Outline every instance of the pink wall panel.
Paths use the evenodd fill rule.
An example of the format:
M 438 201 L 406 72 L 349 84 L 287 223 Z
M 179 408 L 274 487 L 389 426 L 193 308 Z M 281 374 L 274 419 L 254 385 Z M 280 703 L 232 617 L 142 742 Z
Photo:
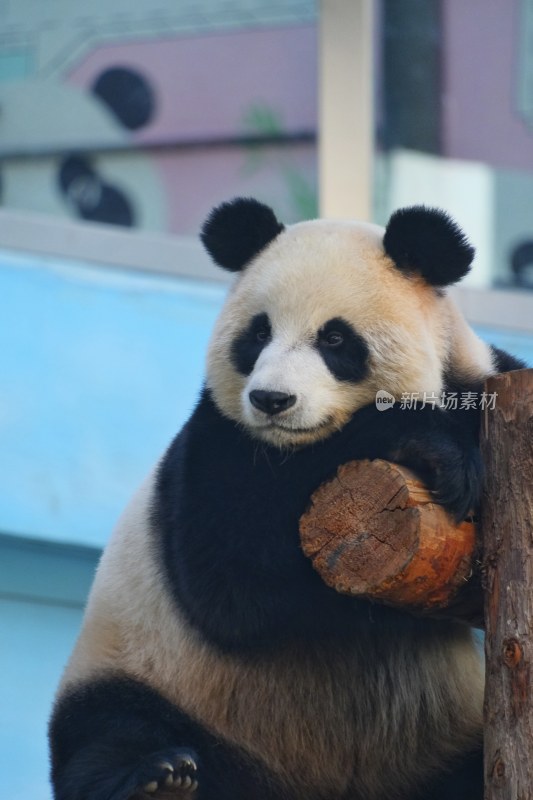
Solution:
M 483 161 L 500 168 L 533 168 L 533 133 L 519 115 L 516 104 L 518 72 L 519 10 L 517 0 L 449 0 L 442 3 L 445 52 L 443 63 L 443 138 L 444 152 L 447 156 Z

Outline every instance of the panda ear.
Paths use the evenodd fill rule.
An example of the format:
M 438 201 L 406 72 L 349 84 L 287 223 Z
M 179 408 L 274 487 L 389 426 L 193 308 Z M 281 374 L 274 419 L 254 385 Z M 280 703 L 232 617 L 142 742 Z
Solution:
M 386 228 L 383 242 L 385 251 L 401 271 L 408 273 L 418 272 L 430 285 L 441 287 L 457 282 L 468 273 L 475 251 L 458 225 L 443 210 L 427 208 L 423 206 L 414 206 L 396 211 L 391 217 Z
M 277 219 L 271 208 L 251 198 L 237 198 L 229 202 L 225 202 L 213 209 L 202 227 L 200 237 L 206 249 L 216 263 L 225 269 L 235 272 L 242 270 L 247 263 L 283 231 L 284 227 Z

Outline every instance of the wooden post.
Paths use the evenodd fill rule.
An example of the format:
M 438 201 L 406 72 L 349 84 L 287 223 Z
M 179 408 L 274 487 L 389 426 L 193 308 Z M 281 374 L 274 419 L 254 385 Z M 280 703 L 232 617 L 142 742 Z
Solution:
M 520 370 L 490 378 L 485 386 L 487 394 L 497 393 L 494 411 L 487 407 L 483 417 L 481 446 L 486 475 L 481 515 L 484 550 L 485 619 L 486 629 L 485 758 L 485 800 L 533 800 L 533 529 L 533 370 Z

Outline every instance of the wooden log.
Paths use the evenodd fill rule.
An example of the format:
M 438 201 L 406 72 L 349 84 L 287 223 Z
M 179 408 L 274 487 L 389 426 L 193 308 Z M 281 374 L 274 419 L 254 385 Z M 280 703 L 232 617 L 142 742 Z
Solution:
M 485 800 L 531 800 L 533 796 L 533 441 L 533 370 L 521 370 L 493 377 L 487 381 L 486 392 L 497 395 L 494 410 L 485 409 L 483 418 L 481 444 L 486 473 L 482 510 L 486 627 L 485 760 Z
M 303 550 L 327 584 L 342 593 L 359 596 L 408 609 L 417 613 L 452 616 L 481 626 L 483 615 L 483 601 L 478 576 L 469 581 L 478 562 L 476 526 L 472 518 L 456 525 L 443 508 L 434 502 L 422 482 L 409 470 L 382 460 L 351 462 L 340 467 L 335 478 L 321 486 L 312 496 L 310 507 L 300 520 L 300 531 Z

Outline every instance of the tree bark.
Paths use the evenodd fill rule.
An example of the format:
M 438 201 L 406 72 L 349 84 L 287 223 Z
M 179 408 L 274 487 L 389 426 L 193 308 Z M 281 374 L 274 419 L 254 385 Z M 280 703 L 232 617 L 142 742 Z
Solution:
M 521 370 L 489 378 L 486 387 L 487 394 L 497 393 L 495 409 L 484 411 L 482 434 L 482 453 L 486 471 L 486 477 L 481 516 L 483 532 L 486 634 L 485 757 L 485 800 L 531 800 L 533 796 L 533 704 L 532 681 L 533 647 L 533 370 Z
M 300 520 L 302 547 L 325 582 L 339 592 L 359 596 L 408 609 L 416 613 L 454 617 L 482 626 L 483 602 L 479 579 L 476 528 L 472 519 L 455 525 L 443 508 L 435 503 L 421 481 L 407 469 L 384 460 L 351 462 L 340 467 L 335 478 L 321 486 L 312 496 L 310 507 Z

